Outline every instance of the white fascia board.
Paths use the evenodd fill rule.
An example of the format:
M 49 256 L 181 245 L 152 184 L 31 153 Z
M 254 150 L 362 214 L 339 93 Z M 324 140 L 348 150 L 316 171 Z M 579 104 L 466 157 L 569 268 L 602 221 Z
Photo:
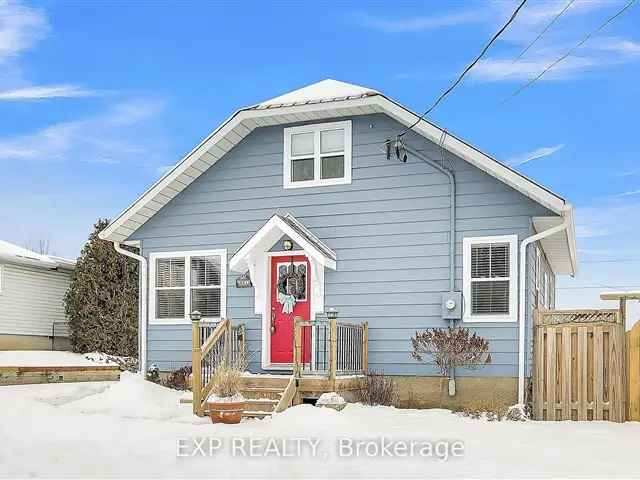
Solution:
M 263 251 L 267 251 L 282 235 L 286 235 L 302 248 L 304 252 L 325 267 L 336 270 L 336 261 L 328 257 L 314 245 L 307 240 L 287 224 L 279 217 L 275 215 L 262 227 L 234 254 L 229 263 L 229 269 L 236 271 L 245 271 L 248 267 L 247 258 L 252 257 L 255 249 L 259 248 Z

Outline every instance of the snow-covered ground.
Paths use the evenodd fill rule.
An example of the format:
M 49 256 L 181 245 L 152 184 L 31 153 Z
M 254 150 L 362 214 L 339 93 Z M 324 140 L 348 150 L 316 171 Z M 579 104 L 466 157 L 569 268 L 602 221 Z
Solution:
M 94 353 L 82 354 L 64 351 L 0 351 L 0 367 L 5 366 L 23 366 L 27 367 L 48 366 L 94 366 L 100 364 L 116 364 L 109 361 L 105 356 L 98 353 Z
M 303 477 L 349 478 L 412 477 L 636 477 L 640 471 L 638 448 L 640 423 L 490 422 L 460 417 L 445 410 L 401 410 L 392 408 L 349 405 L 342 412 L 305 405 L 292 408 L 270 419 L 244 421 L 239 425 L 212 425 L 209 420 L 193 417 L 188 406 L 177 403 L 182 394 L 148 382 L 125 372 L 120 382 L 35 385 L 0 387 L 0 477 L 192 477 L 226 478 Z M 465 445 L 462 456 L 443 461 L 433 457 L 412 456 L 368 457 L 363 450 L 358 458 L 340 456 L 339 444 L 355 446 L 351 439 L 378 443 L 382 436 L 389 443 L 460 441 Z M 287 442 L 287 454 L 293 454 L 297 449 L 295 439 L 308 439 L 316 445 L 316 456 L 308 443 L 299 456 L 252 457 L 248 441 L 253 438 L 256 455 L 264 454 L 270 438 Z M 197 442 L 207 455 L 194 447 Z M 210 444 L 214 448 L 212 456 L 208 456 Z

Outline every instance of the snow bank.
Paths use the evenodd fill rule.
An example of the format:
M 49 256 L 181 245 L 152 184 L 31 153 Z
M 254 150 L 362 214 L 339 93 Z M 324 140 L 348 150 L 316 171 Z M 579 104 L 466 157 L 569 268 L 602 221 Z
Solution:
M 191 415 L 191 406 L 177 403 L 183 393 L 167 389 L 125 372 L 120 382 L 73 384 L 52 384 L 0 387 L 0 475 L 10 477 L 144 477 L 148 478 L 189 477 L 289 478 L 294 477 L 354 478 L 461 477 L 486 478 L 541 477 L 635 477 L 640 466 L 637 454 L 637 440 L 640 436 L 640 423 L 617 424 L 605 422 L 485 422 L 462 417 L 441 409 L 411 410 L 348 404 L 342 412 L 305 405 L 291 408 L 269 419 L 244 421 L 238 425 L 213 425 L 207 418 L 199 419 Z M 419 457 L 398 458 L 378 457 L 341 458 L 337 453 L 340 439 L 366 440 L 383 438 L 391 440 L 460 441 L 464 443 L 463 457 L 444 461 Z M 318 441 L 319 456 L 248 458 L 232 456 L 231 443 L 234 438 L 268 439 L 273 437 L 279 441 L 296 438 L 312 438 Z M 223 447 L 211 457 L 177 457 L 178 439 L 207 438 L 220 439 Z
M 0 366 L 74 366 L 94 366 L 98 364 L 114 364 L 106 360 L 99 360 L 96 358 L 88 358 L 81 354 L 63 351 L 0 351 Z

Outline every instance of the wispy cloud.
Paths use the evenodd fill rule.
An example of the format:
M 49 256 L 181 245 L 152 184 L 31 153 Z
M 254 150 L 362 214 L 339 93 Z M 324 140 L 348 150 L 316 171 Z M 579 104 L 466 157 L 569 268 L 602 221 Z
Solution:
M 142 161 L 150 163 L 150 159 L 155 156 L 153 151 L 149 151 L 149 142 L 141 134 L 140 129 L 131 129 L 131 127 L 142 125 L 157 115 L 163 107 L 162 102 L 150 100 L 135 100 L 116 105 L 101 114 L 75 121 L 58 123 L 29 134 L 6 138 L 0 138 L 0 160 L 14 160 L 36 162 L 81 162 L 111 164 L 126 161 Z
M 460 25 L 461 24 L 476 23 L 481 20 L 475 11 L 468 10 L 449 14 L 429 16 L 407 16 L 400 18 L 389 18 L 379 17 L 363 14 L 356 15 L 356 21 L 361 25 L 368 28 L 388 33 L 397 33 L 416 32 Z
M 542 147 L 534 150 L 511 158 L 506 162 L 511 166 L 519 166 L 531 162 L 531 161 L 546 157 L 551 155 L 563 148 L 564 148 L 565 144 L 558 144 L 558 145 L 546 147 Z
M 45 86 L 36 86 L 26 87 L 10 90 L 0 91 L 0 101 L 9 101 L 32 100 L 58 98 L 75 98 L 96 96 L 100 93 L 73 85 L 47 85 Z
M 10 0 L 0 0 L 0 63 L 7 58 L 17 55 L 29 48 L 44 37 L 49 30 L 49 26 L 46 18 L 41 10 L 25 6 Z
M 640 190 L 630 190 L 632 191 L 628 191 L 617 194 L 616 197 L 626 197 L 631 196 L 640 195 Z
M 529 80 L 536 76 L 551 64 L 556 59 L 551 57 L 546 57 L 537 59 L 525 60 L 515 62 L 511 59 L 489 58 L 480 61 L 472 71 L 472 77 L 479 81 L 486 82 L 519 81 Z M 579 57 L 571 57 L 559 64 L 544 77 L 545 80 L 568 80 L 576 77 L 594 65 L 595 60 L 589 58 Z

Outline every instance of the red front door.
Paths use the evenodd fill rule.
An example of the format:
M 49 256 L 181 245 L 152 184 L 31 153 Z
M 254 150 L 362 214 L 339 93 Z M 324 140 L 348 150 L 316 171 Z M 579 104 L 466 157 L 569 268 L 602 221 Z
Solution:
M 271 258 L 271 363 L 289 364 L 293 362 L 293 320 L 297 315 L 305 320 L 310 320 L 310 265 L 306 256 L 300 255 L 285 255 Z M 284 311 L 288 295 L 293 295 L 295 302 L 290 313 Z M 303 359 L 307 362 L 310 355 L 309 349 L 303 347 Z M 306 343 L 310 344 L 310 339 L 308 339 Z

